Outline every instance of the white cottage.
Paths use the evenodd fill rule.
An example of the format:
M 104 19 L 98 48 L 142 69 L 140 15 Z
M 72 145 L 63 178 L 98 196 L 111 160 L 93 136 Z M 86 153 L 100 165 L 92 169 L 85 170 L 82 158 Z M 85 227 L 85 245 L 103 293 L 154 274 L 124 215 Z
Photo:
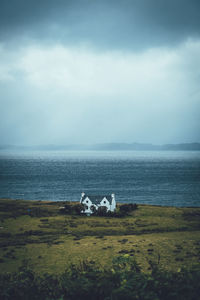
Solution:
M 92 195 L 88 195 L 84 193 L 82 193 L 81 196 L 80 203 L 84 205 L 85 206 L 85 210 L 83 212 L 87 214 L 92 214 L 96 208 L 97 211 L 99 207 L 106 207 L 107 209 L 107 211 L 112 211 L 112 212 L 116 209 L 116 205 L 115 196 L 114 194 L 109 195 L 105 195 L 101 196 L 100 195 L 96 196 Z

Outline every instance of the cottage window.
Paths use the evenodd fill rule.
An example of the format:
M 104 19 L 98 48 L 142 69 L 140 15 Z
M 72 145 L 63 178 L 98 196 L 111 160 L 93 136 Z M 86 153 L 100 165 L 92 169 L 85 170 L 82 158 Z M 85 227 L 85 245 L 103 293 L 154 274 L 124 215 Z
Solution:
M 106 204 L 106 201 L 104 199 L 104 204 Z

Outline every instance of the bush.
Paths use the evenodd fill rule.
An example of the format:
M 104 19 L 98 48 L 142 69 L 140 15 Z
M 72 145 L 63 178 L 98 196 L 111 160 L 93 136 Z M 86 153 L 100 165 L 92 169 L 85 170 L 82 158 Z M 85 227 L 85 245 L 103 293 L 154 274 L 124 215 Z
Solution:
M 137 204 L 134 204 L 130 203 L 128 204 L 123 204 L 119 206 L 119 210 L 123 213 L 127 214 L 137 209 L 137 207 L 138 209 Z
M 81 215 L 81 211 L 85 210 L 84 209 L 84 205 L 80 203 L 76 204 L 66 203 L 64 207 L 65 208 L 60 209 L 60 213 L 65 214 L 77 215 Z
M 73 205 L 73 210 L 74 214 L 79 215 L 81 215 L 81 213 L 84 208 L 83 204 L 79 203 L 80 204 Z
M 151 274 L 146 274 L 142 272 L 138 264 L 127 254 L 113 258 L 113 265 L 108 269 L 103 269 L 92 261 L 84 261 L 78 265 L 71 265 L 62 275 L 55 275 L 45 274 L 41 276 L 37 276 L 34 272 L 26 267 L 21 268 L 18 273 L 0 275 L 0 288 L 2 300 L 17 299 L 64 299 L 69 300 L 82 299 L 101 300 L 105 299 L 122 300 L 136 299 L 143 300 L 194 300 L 198 299 L 200 290 L 199 284 L 200 276 L 200 271 L 191 271 L 181 270 L 175 273 L 171 272 L 166 272 L 159 270 L 157 266 L 153 265 Z
M 99 209 L 95 211 L 94 214 L 94 215 L 101 216 L 106 216 L 108 212 L 107 211 L 107 207 L 105 206 L 101 206 L 97 208 Z

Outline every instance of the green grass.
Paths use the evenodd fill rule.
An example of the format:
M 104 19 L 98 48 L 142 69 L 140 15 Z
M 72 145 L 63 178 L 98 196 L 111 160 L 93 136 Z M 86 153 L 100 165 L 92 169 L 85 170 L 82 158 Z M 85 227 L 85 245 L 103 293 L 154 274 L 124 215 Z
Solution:
M 139 205 L 137 210 L 133 211 L 131 215 L 121 218 L 63 215 L 59 214 L 59 207 L 64 205 L 64 203 L 14 200 L 2 199 L 0 203 L 0 271 L 1 273 L 17 271 L 20 266 L 24 265 L 28 265 L 37 273 L 62 273 L 71 262 L 76 264 L 83 260 L 88 260 L 96 262 L 103 267 L 110 265 L 114 257 L 121 255 L 133 257 L 142 268 L 143 272 L 148 272 L 152 262 L 159 265 L 160 269 L 177 271 L 182 268 L 193 269 L 199 269 L 200 239 L 200 208 L 186 208 L 164 207 L 144 205 Z

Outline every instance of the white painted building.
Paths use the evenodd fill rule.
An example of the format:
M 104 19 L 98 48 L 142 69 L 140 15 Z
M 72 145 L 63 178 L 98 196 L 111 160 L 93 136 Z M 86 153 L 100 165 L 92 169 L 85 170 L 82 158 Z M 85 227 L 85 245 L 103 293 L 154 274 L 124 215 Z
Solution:
M 85 210 L 82 212 L 88 214 L 92 214 L 96 208 L 97 211 L 99 207 L 106 207 L 107 209 L 107 211 L 112 211 L 112 212 L 116 209 L 116 205 L 115 196 L 114 194 L 109 195 L 105 195 L 101 196 L 100 195 L 96 196 L 92 195 L 88 195 L 84 193 L 82 193 L 81 196 L 80 203 L 84 205 L 85 206 Z

